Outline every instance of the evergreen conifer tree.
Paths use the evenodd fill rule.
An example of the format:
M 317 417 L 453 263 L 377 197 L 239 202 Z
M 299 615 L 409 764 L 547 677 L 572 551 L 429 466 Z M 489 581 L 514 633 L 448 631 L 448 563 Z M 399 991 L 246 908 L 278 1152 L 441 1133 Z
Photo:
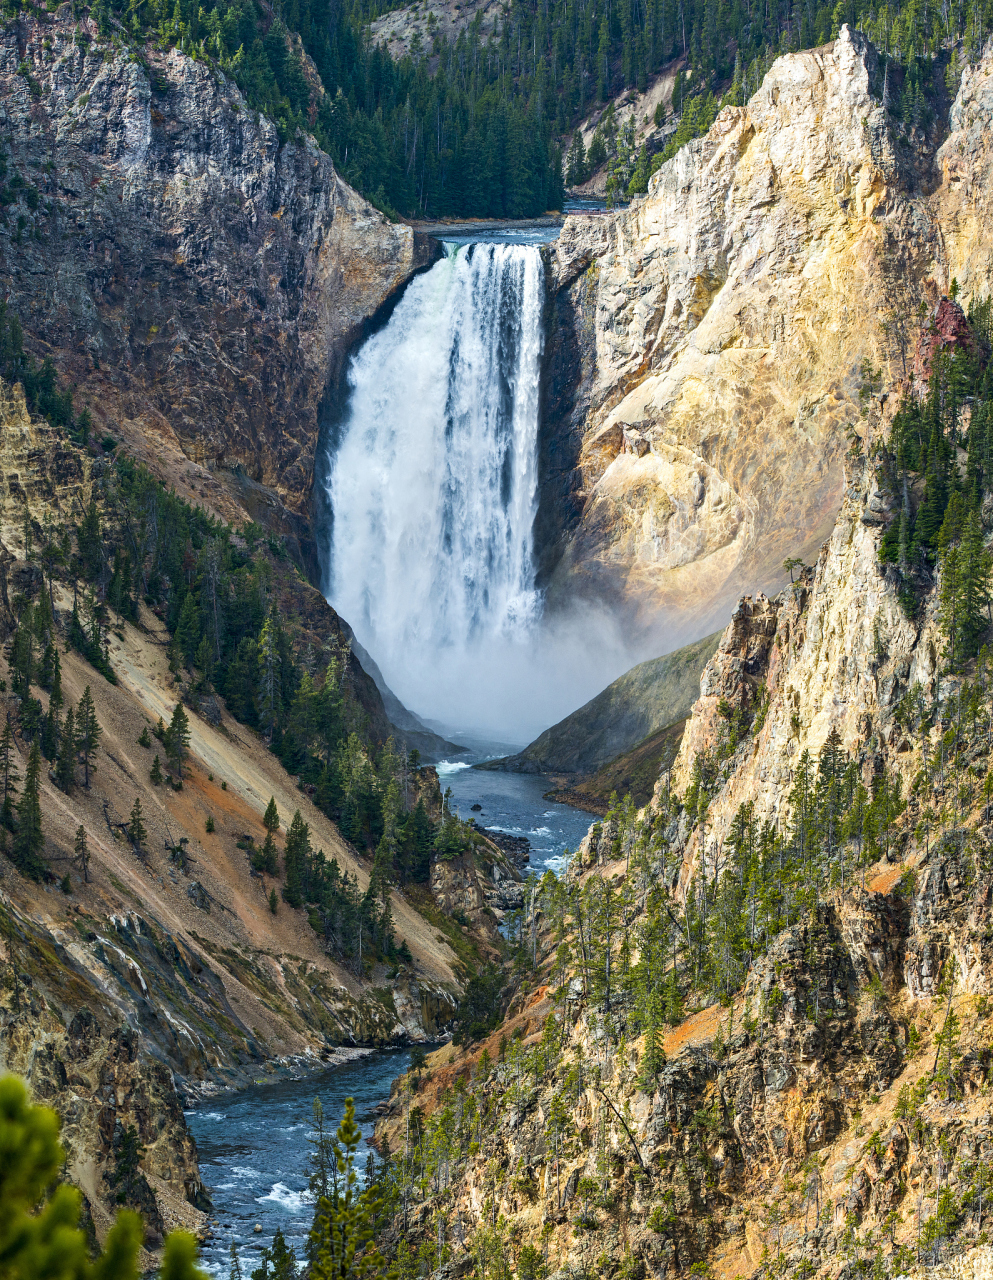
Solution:
M 76 831 L 74 846 L 74 861 L 83 874 L 84 882 L 89 883 L 89 871 L 90 855 L 88 849 L 85 827 L 79 824 Z
M 136 797 L 130 815 L 128 830 L 129 840 L 136 851 L 141 852 L 147 837 L 140 801 L 140 797 Z
M 69 794 L 75 782 L 77 747 L 76 720 L 74 708 L 70 705 L 67 710 L 65 721 L 61 729 L 55 774 L 56 783 L 65 794 Z
M 260 710 L 263 728 L 267 741 L 271 741 L 275 728 L 280 699 L 281 672 L 278 618 L 273 605 L 263 626 L 258 645 L 258 657 L 260 688 Z
M 300 811 L 295 810 L 287 835 L 284 854 L 284 862 L 286 877 L 282 895 L 285 901 L 292 907 L 300 907 L 303 902 L 303 890 L 311 853 L 309 826 L 303 821 Z
M 44 847 L 40 793 L 41 753 L 36 741 L 32 746 L 28 759 L 23 790 L 17 809 L 17 820 L 11 859 L 22 873 L 34 879 L 40 879 L 44 873 L 45 867 L 40 855 Z
M 149 775 L 151 781 L 153 785 L 159 785 L 164 781 L 158 754 L 155 754 Z
M 191 736 L 188 717 L 182 704 L 177 702 L 169 726 L 166 730 L 163 741 L 166 748 L 168 758 L 174 765 L 181 781 L 183 777 L 183 762 L 188 754 Z
M 330 1195 L 319 1198 L 308 1242 L 308 1255 L 312 1260 L 310 1274 L 313 1280 L 358 1280 L 365 1277 L 381 1277 L 386 1280 L 393 1274 L 373 1241 L 375 1219 L 381 1205 L 375 1184 L 362 1189 L 356 1166 L 356 1153 L 362 1134 L 355 1122 L 353 1099 L 347 1098 L 345 1104 L 345 1111 L 332 1146 L 337 1172 Z
M 15 696 L 25 699 L 29 696 L 30 686 L 35 677 L 34 642 L 31 605 L 27 605 L 24 609 L 11 646 L 9 665 L 11 680 L 11 689 Z
M 0 804 L 0 824 L 8 830 L 13 830 L 14 822 L 14 799 L 17 794 L 17 783 L 21 780 L 16 768 L 16 752 L 9 714 L 5 721 L 0 740 L 0 787 L 2 787 L 2 804 Z
M 84 786 L 88 791 L 90 783 L 90 772 L 96 769 L 93 760 L 102 731 L 97 719 L 94 704 L 89 684 L 87 685 L 78 705 L 76 714 L 75 735 L 76 745 L 84 766 Z

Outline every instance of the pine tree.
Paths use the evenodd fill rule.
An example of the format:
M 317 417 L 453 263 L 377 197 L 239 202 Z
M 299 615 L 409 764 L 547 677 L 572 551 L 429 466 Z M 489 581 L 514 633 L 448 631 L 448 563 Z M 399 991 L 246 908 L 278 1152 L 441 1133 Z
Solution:
M 39 747 L 36 741 L 32 746 L 28 760 L 23 791 L 17 809 L 17 823 L 12 852 L 12 860 L 22 873 L 36 880 L 40 880 L 46 867 L 40 856 L 44 846 L 40 797 L 41 756 Z
M 133 848 L 140 853 L 147 838 L 147 832 L 143 820 L 140 798 L 136 796 L 131 812 L 128 827 L 128 835 Z
M 264 871 L 268 874 L 274 876 L 278 874 L 278 853 L 271 832 L 267 832 L 265 840 L 261 849 L 253 860 L 253 865 L 256 870 Z
M 181 703 L 177 703 L 168 728 L 165 732 L 164 741 L 168 758 L 175 766 L 181 781 L 183 777 L 183 763 L 189 751 L 191 737 L 188 717 Z
M 230 1260 L 229 1269 L 229 1276 L 228 1280 L 243 1280 L 243 1273 L 235 1240 L 232 1238 L 229 1251 Z
M 277 1228 L 274 1235 L 270 1258 L 272 1267 L 271 1280 L 293 1280 L 297 1273 L 297 1264 L 295 1256 L 288 1246 L 281 1228 Z
M 21 779 L 17 771 L 14 738 L 9 715 L 7 716 L 0 740 L 0 784 L 3 790 L 2 805 L 0 809 L 0 824 L 8 830 L 13 830 L 14 822 L 14 798 L 17 793 L 17 783 Z
M 276 893 L 275 888 L 271 888 L 268 901 L 270 911 L 273 915 L 277 914 L 278 908 L 278 899 Z
M 278 619 L 273 605 L 263 626 L 258 645 L 258 658 L 260 685 L 260 712 L 267 741 L 271 741 L 275 729 L 280 697 L 280 656 Z
M 90 783 L 90 772 L 96 768 L 93 760 L 102 730 L 97 720 L 94 704 L 89 684 L 87 685 L 78 705 L 76 716 L 75 734 L 76 746 L 84 764 L 84 786 L 88 791 Z
M 581 129 L 577 128 L 574 133 L 567 159 L 566 179 L 566 185 L 570 187 L 580 185 L 588 179 L 588 172 L 586 151 Z
M 175 643 L 183 655 L 188 666 L 193 664 L 194 658 L 200 639 L 200 629 L 199 612 L 194 594 L 191 590 L 185 597 L 175 632 Z
M 303 902 L 303 887 L 311 853 L 309 826 L 303 821 L 300 811 L 295 810 L 287 835 L 284 854 L 284 862 L 286 878 L 282 894 L 285 901 L 292 907 L 300 907 Z
M 308 1175 L 310 1191 L 316 1202 L 331 1196 L 332 1186 L 336 1181 L 337 1171 L 334 1153 L 334 1137 L 332 1131 L 325 1127 L 323 1106 L 319 1098 L 315 1096 L 312 1107 L 314 1136 L 307 1139 L 313 1149 L 309 1161 Z
M 151 783 L 157 786 L 161 784 L 163 780 L 163 776 L 158 753 L 154 757 L 152 766 L 149 775 Z
M 70 705 L 67 709 L 65 721 L 62 727 L 56 764 L 55 777 L 56 783 L 65 794 L 69 794 L 75 782 L 75 776 L 77 749 L 77 740 L 75 714 L 74 708 Z
M 84 882 L 89 883 L 89 871 L 90 855 L 88 849 L 85 827 L 79 824 L 76 831 L 74 847 L 74 861 L 83 874 Z
M 655 1090 L 659 1073 L 666 1061 L 662 1043 L 660 1026 L 662 1019 L 661 1001 L 659 995 L 654 993 L 649 997 L 644 1047 L 640 1064 L 640 1086 L 644 1092 L 651 1093 Z
M 35 676 L 34 647 L 34 638 L 32 624 L 32 607 L 27 605 L 22 613 L 20 621 L 12 642 L 9 660 L 12 693 L 24 700 L 29 696 L 30 686 Z
M 194 658 L 194 665 L 201 674 L 199 685 L 205 691 L 209 691 L 212 686 L 214 663 L 214 649 L 208 636 L 204 635 L 197 648 Z
M 279 830 L 280 822 L 274 797 L 270 797 L 270 800 L 263 816 L 263 825 L 266 831 L 272 834 Z
M 329 1195 L 318 1201 L 308 1243 L 308 1256 L 313 1260 L 310 1272 L 312 1280 L 359 1280 L 363 1277 L 386 1277 L 390 1274 L 386 1261 L 373 1242 L 375 1218 L 382 1207 L 374 1184 L 360 1190 L 360 1179 L 355 1167 L 357 1150 L 362 1134 L 355 1122 L 353 1099 L 347 1097 L 343 1118 L 335 1136 L 333 1151 L 338 1173 Z
M 99 512 L 95 501 L 91 500 L 82 523 L 77 530 L 77 544 L 82 575 L 88 581 L 94 581 L 100 572 L 103 561 L 103 540 Z

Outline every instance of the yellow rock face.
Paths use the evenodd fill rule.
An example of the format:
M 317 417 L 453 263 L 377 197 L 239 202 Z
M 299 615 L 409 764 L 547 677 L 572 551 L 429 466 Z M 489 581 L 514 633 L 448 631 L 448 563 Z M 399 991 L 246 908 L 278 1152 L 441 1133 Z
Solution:
M 893 150 L 883 109 L 869 91 L 881 77 L 872 46 L 846 28 L 834 45 L 778 59 L 747 108 L 725 108 L 706 137 L 686 147 L 653 177 L 649 193 L 622 214 L 569 218 L 554 252 L 553 277 L 591 333 L 593 367 L 588 378 L 578 464 L 585 503 L 553 577 L 552 594 L 584 588 L 626 603 L 642 624 L 662 614 L 673 642 L 725 620 L 740 592 L 778 588 L 786 555 L 810 556 L 829 534 L 841 501 L 848 426 L 868 430 L 859 413 L 864 361 L 884 373 L 883 385 L 902 374 L 903 338 L 892 318 L 914 308 L 919 282 L 930 270 L 932 218 L 908 194 L 918 180 Z M 963 243 L 980 231 L 962 230 Z

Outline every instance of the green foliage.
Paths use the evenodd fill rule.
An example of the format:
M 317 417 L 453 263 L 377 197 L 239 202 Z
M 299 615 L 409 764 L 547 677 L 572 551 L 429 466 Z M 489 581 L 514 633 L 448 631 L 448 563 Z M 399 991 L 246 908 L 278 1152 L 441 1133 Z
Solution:
M 11 384 L 19 382 L 23 385 L 28 408 L 46 418 L 52 425 L 72 428 L 73 420 L 72 392 L 68 390 L 62 392 L 58 391 L 55 365 L 49 356 L 39 365 L 23 351 L 23 331 L 18 316 L 9 310 L 6 301 L 0 299 L 0 378 Z M 0 207 L 9 202 L 10 186 L 0 189 Z M 6 163 L 0 155 L 0 181 L 6 175 Z
M 973 304 L 968 317 L 972 340 L 935 353 L 927 393 L 922 397 L 907 393 L 894 419 L 888 449 L 880 452 L 878 476 L 900 513 L 888 527 L 880 543 L 880 558 L 898 566 L 906 608 L 912 615 L 917 612 L 916 594 L 929 583 L 933 565 L 939 568 L 939 617 L 947 638 L 946 659 L 954 671 L 977 654 L 990 623 L 993 563 L 985 545 L 981 516 L 983 500 L 993 486 L 993 402 L 990 367 L 982 357 L 989 352 L 989 303 Z M 965 467 L 959 466 L 959 449 L 965 449 Z M 970 401 L 967 423 L 962 409 Z
M 75 748 L 82 759 L 84 770 L 84 787 L 89 790 L 91 772 L 95 770 L 93 758 L 103 731 L 97 719 L 95 706 L 89 685 L 87 685 L 77 707 L 75 721 Z
M 374 1276 L 387 1280 L 394 1275 L 374 1242 L 376 1219 L 382 1209 L 379 1190 L 374 1182 L 362 1189 L 356 1165 L 356 1152 L 362 1136 L 354 1118 L 354 1101 L 349 1097 L 345 1103 L 345 1111 L 331 1147 L 335 1172 L 328 1193 L 318 1199 L 307 1248 L 311 1262 L 310 1275 L 316 1280 L 353 1280 Z
M 115 1140 L 115 1160 L 114 1167 L 108 1177 L 109 1184 L 115 1190 L 117 1203 L 123 1205 L 134 1204 L 138 1198 L 139 1183 L 144 1179 L 140 1169 L 140 1162 L 146 1151 L 140 1141 L 137 1129 L 133 1126 L 128 1126 L 120 1135 L 119 1140 Z
M 37 880 L 42 878 L 45 868 L 41 855 L 44 845 L 40 796 L 41 753 L 36 741 L 32 746 L 27 763 L 23 790 L 17 809 L 16 825 L 11 856 L 16 867 L 25 875 Z
M 128 837 L 133 847 L 140 852 L 147 838 L 147 831 L 143 819 L 140 798 L 136 796 L 130 815 L 128 827 Z
M 502 973 L 496 966 L 488 966 L 469 979 L 453 1020 L 453 1043 L 457 1045 L 469 1044 L 482 1038 L 499 1024 L 501 1004 L 500 997 L 503 981 Z
M 189 753 L 191 735 L 188 717 L 182 703 L 176 703 L 169 725 L 165 731 L 162 739 L 168 761 L 172 764 L 181 780 L 183 776 L 183 765 Z
M 120 1212 L 101 1252 L 91 1260 L 85 1234 L 79 1228 L 80 1192 L 64 1183 L 55 1186 L 65 1156 L 58 1142 L 59 1117 L 47 1108 L 29 1105 L 25 1087 L 10 1075 L 0 1080 L 0 1237 L 0 1255 L 4 1277 L 17 1280 L 138 1280 L 137 1262 L 143 1235 L 140 1217 L 134 1212 Z M 207 1280 L 196 1267 L 196 1241 L 184 1232 L 174 1232 L 167 1238 L 161 1273 L 163 1280 Z

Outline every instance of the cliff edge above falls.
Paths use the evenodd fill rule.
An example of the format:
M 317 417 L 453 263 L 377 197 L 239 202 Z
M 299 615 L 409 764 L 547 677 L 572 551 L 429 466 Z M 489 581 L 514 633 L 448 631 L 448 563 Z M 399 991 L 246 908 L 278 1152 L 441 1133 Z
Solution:
M 884 386 L 903 376 L 904 336 L 894 318 L 913 312 L 933 277 L 948 288 L 945 229 L 961 222 L 960 237 L 986 235 L 978 219 L 966 215 L 968 190 L 946 145 L 943 171 L 934 162 L 941 133 L 906 135 L 883 108 L 876 53 L 864 37 L 845 28 L 834 44 L 777 59 L 747 106 L 723 110 L 707 136 L 687 145 L 653 177 L 647 196 L 613 216 L 570 216 L 551 256 L 552 301 L 544 411 L 550 425 L 542 459 L 543 504 L 539 519 L 551 600 L 585 592 L 631 606 L 642 621 L 662 611 L 675 638 L 700 636 L 726 620 L 742 589 L 779 590 L 786 555 L 812 556 L 830 531 L 842 500 L 846 430 L 859 420 L 865 367 L 882 371 Z M 987 154 L 979 122 L 986 101 L 959 110 L 972 119 L 973 149 Z M 988 56 L 970 77 L 984 82 L 993 64 Z
M 8 302 L 20 316 L 36 354 L 50 354 L 94 416 L 97 434 L 108 428 L 182 494 L 229 517 L 246 514 L 296 539 L 313 573 L 316 564 L 307 521 L 321 408 L 333 393 L 347 350 L 382 303 L 431 257 L 434 243 L 384 218 L 339 178 L 330 160 L 309 137 L 281 143 L 274 124 L 250 108 L 235 85 L 206 64 L 174 51 L 133 53 L 100 39 L 95 21 L 73 17 L 65 5 L 54 13 L 34 10 L 6 23 L 0 35 L 0 123 L 11 203 L 0 231 L 0 266 Z

